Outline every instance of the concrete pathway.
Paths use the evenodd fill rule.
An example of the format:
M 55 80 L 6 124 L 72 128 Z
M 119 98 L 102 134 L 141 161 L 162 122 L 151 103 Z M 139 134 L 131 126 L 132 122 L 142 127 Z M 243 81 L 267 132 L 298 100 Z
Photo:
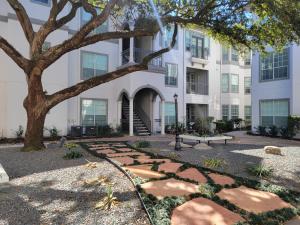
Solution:
M 182 164 L 169 159 L 154 157 L 143 152 L 138 151 L 128 147 L 124 147 L 124 143 L 108 143 L 98 144 L 94 143 L 88 144 L 89 149 L 102 156 L 104 155 L 117 163 L 130 173 L 134 177 L 138 177 L 142 179 L 141 188 L 148 194 L 150 194 L 161 200 L 167 197 L 185 197 L 185 203 L 174 208 L 170 216 L 171 225 L 181 225 L 185 224 L 192 225 L 232 225 L 239 222 L 248 221 L 249 218 L 243 213 L 241 213 L 240 209 L 244 210 L 249 213 L 259 214 L 285 208 L 293 208 L 294 206 L 278 197 L 276 194 L 254 189 L 244 186 L 238 186 L 232 177 L 214 172 L 210 172 L 205 170 L 201 171 L 197 168 L 192 166 L 188 168 Z M 211 198 L 205 195 L 208 193 L 202 193 L 204 187 L 198 187 L 204 184 L 219 187 L 219 193 L 211 193 L 218 196 L 222 200 L 226 200 L 237 207 L 236 211 L 232 211 L 232 207 L 227 208 L 226 204 L 215 202 L 215 198 Z M 296 218 L 285 224 L 290 225 L 297 224 L 300 218 Z

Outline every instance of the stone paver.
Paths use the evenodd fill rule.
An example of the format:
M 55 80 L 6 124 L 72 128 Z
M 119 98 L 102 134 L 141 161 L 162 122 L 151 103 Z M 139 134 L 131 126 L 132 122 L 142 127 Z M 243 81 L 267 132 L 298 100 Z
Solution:
M 101 150 L 97 150 L 96 152 L 100 154 L 108 154 L 117 153 L 113 150 L 111 149 L 105 149 Z
M 128 156 L 124 157 L 117 157 L 112 159 L 115 160 L 119 162 L 124 166 L 125 165 L 129 165 L 134 163 L 134 159 Z
M 179 177 L 188 179 L 193 180 L 199 183 L 207 183 L 207 178 L 200 172 L 195 168 L 191 168 L 187 169 L 181 172 L 177 173 L 177 177 L 178 175 Z
M 151 194 L 155 196 L 159 199 L 161 199 L 168 196 L 185 196 L 190 194 L 195 193 L 198 191 L 198 185 L 183 181 L 172 178 L 170 179 L 153 181 L 142 184 L 141 186 L 145 191 L 146 193 Z
M 235 183 L 234 179 L 233 179 L 230 177 L 224 175 L 213 173 L 211 173 L 207 175 L 215 182 L 215 183 L 223 186 L 226 185 L 233 185 Z
M 300 216 L 297 217 L 285 223 L 284 225 L 300 225 Z
M 132 156 L 140 156 L 145 155 L 144 153 L 136 152 L 127 152 L 125 153 L 120 153 L 108 154 L 107 156 L 110 158 L 117 157 Z
M 129 166 L 123 167 L 133 173 L 136 176 L 140 177 L 144 179 L 155 178 L 159 178 L 164 177 L 164 174 L 159 173 L 151 170 L 152 165 L 138 165 L 134 166 Z
M 110 147 L 108 146 L 104 147 L 90 147 L 90 150 L 102 150 L 107 149 Z
M 158 169 L 158 171 L 163 171 L 167 173 L 176 173 L 178 170 L 183 164 L 180 163 L 168 162 L 167 163 L 161 164 Z
M 173 212 L 171 219 L 171 225 L 232 225 L 240 221 L 245 221 L 240 215 L 236 214 L 221 206 L 208 199 L 202 198 L 196 198 L 191 200 L 176 208 Z
M 127 148 L 118 148 L 115 150 L 122 152 L 130 152 L 135 150 L 128 148 Z
M 239 186 L 241 187 L 230 189 L 222 189 L 217 195 L 222 199 L 227 200 L 233 204 L 249 212 L 257 213 L 261 213 L 278 209 L 285 208 L 291 208 L 292 206 L 284 201 L 275 194 L 254 189 L 248 188 L 244 186 Z
M 138 157 L 136 160 L 141 163 L 153 163 L 157 162 L 155 163 L 167 162 L 171 162 L 171 160 L 169 159 L 157 159 L 143 158 Z
M 128 147 L 126 145 L 122 144 L 113 144 L 112 147 Z
M 111 146 L 108 144 L 93 144 L 88 146 L 92 148 L 97 148 L 106 147 L 106 148 Z

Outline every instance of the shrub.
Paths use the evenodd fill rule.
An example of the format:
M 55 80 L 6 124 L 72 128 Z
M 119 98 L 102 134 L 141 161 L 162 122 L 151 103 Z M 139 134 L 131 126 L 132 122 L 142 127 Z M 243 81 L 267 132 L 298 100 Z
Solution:
M 19 129 L 15 131 L 16 137 L 18 138 L 22 138 L 24 131 L 23 125 L 22 127 L 21 125 L 17 128 Z
M 290 136 L 288 128 L 284 127 L 283 127 L 281 128 L 280 129 L 280 134 L 282 137 L 287 139 L 291 137 Z
M 138 141 L 134 143 L 134 147 L 137 148 L 146 148 L 151 147 L 151 143 L 148 141 Z
M 113 207 L 119 204 L 119 202 L 117 198 L 115 197 L 111 186 L 109 185 L 106 190 L 106 195 L 101 201 L 96 204 L 95 209 L 109 210 Z
M 292 138 L 296 135 L 300 128 L 300 117 L 296 116 L 289 116 L 287 122 L 287 127 L 285 127 L 281 128 L 280 132 L 283 138 Z
M 204 166 L 210 168 L 217 168 L 221 167 L 225 165 L 225 161 L 223 159 L 211 158 L 207 158 L 209 159 L 205 159 L 204 162 Z
M 200 194 L 204 195 L 210 198 L 213 198 L 215 194 L 215 192 L 214 187 L 208 184 L 200 184 L 198 188 Z
M 264 178 L 268 177 L 273 173 L 273 169 L 271 167 L 267 167 L 263 165 L 254 165 L 247 168 L 248 173 L 257 177 Z
M 82 153 L 78 152 L 79 151 L 71 151 L 67 153 L 66 153 L 63 158 L 66 159 L 75 159 L 83 157 Z
M 210 125 L 212 122 L 214 118 L 213 117 L 201 118 L 201 117 L 197 119 L 193 127 L 196 132 L 201 136 L 205 135 L 209 135 L 210 133 Z
M 63 146 L 66 148 L 68 148 L 68 150 L 70 150 L 79 146 L 75 143 L 67 143 Z
M 268 131 L 268 135 L 272 136 L 273 137 L 277 137 L 278 133 L 279 132 L 277 127 L 274 125 L 270 127 L 269 127 Z
M 54 126 L 51 128 L 45 128 L 49 133 L 50 137 L 55 139 L 59 137 L 59 135 L 60 131 Z
M 213 123 L 217 124 L 216 125 L 216 129 L 217 133 L 222 133 L 232 131 L 234 128 L 234 122 L 231 120 L 223 121 L 225 120 L 219 120 Z
M 264 136 L 267 134 L 266 129 L 266 127 L 264 126 L 258 126 L 258 128 L 255 128 L 258 134 Z
M 243 119 L 239 118 L 235 119 L 232 119 L 233 127 L 233 128 L 240 129 L 242 126 Z

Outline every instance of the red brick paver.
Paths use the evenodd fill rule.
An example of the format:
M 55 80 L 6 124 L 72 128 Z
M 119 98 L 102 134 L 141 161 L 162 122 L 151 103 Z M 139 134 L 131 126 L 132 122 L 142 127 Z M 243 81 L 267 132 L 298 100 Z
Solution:
M 233 204 L 249 212 L 257 213 L 261 213 L 278 209 L 285 208 L 291 208 L 292 206 L 284 201 L 275 194 L 250 188 L 243 186 L 239 186 L 241 187 L 230 189 L 222 189 L 217 195 L 222 199 L 227 200 Z
M 146 193 L 151 194 L 155 196 L 159 199 L 161 199 L 167 196 L 185 196 L 194 193 L 198 191 L 198 185 L 183 181 L 172 178 L 171 179 L 161 180 L 148 182 L 141 185 L 141 186 L 145 191 Z
M 115 160 L 121 163 L 121 165 L 125 166 L 123 165 L 129 165 L 134 163 L 134 159 L 128 156 L 124 156 L 126 157 L 117 157 L 112 159 Z
M 180 163 L 168 162 L 167 163 L 161 164 L 158 169 L 158 171 L 162 171 L 168 173 L 176 173 L 178 170 L 183 164 Z
M 133 151 L 133 149 L 127 148 L 116 148 L 117 151 L 124 152 L 129 152 Z
M 107 155 L 109 158 L 116 157 L 133 156 L 140 156 L 145 155 L 144 153 L 136 152 L 127 152 L 125 153 L 119 153 L 109 154 Z
M 202 198 L 197 198 L 187 202 L 182 205 L 177 207 L 173 212 L 171 219 L 171 225 L 232 225 L 240 221 L 245 221 L 240 215 L 236 214 L 221 206 L 208 199 Z
M 195 168 L 191 168 L 187 169 L 181 172 L 177 173 L 177 177 L 178 175 L 179 177 L 188 179 L 193 180 L 199 183 L 207 183 L 207 180 L 205 176 Z
M 113 150 L 111 149 L 106 149 L 102 150 L 97 150 L 96 152 L 100 154 L 108 154 L 117 153 Z
M 171 162 L 171 160 L 169 159 L 156 159 L 144 158 L 138 157 L 137 160 L 138 162 L 143 163 L 153 163 L 157 162 L 155 163 L 167 162 Z
M 217 184 L 222 185 L 233 185 L 235 183 L 234 179 L 231 178 L 231 177 L 219 174 L 214 173 L 211 173 L 207 175 Z
M 140 177 L 144 179 L 155 178 L 160 178 L 164 176 L 165 175 L 151 170 L 152 165 L 151 164 L 149 165 L 143 165 L 129 166 L 123 167 L 133 173 L 136 176 Z

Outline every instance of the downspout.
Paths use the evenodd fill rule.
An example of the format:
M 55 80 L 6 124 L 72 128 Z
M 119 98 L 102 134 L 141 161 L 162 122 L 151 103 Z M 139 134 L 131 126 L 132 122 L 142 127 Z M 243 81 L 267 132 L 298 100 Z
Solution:
M 182 94 L 183 101 L 182 99 L 183 107 L 183 121 L 184 119 L 183 123 L 185 123 L 184 125 L 184 126 L 188 125 L 186 123 L 187 122 L 186 119 L 186 113 L 185 96 L 185 92 L 186 82 L 185 65 L 185 47 L 186 49 L 185 42 L 185 38 L 186 34 L 185 36 L 186 29 L 184 27 L 183 34 L 183 55 L 182 53 L 183 59 L 182 57 L 183 61 L 183 67 L 182 65 L 183 76 L 183 86 L 182 90 L 183 96 Z

